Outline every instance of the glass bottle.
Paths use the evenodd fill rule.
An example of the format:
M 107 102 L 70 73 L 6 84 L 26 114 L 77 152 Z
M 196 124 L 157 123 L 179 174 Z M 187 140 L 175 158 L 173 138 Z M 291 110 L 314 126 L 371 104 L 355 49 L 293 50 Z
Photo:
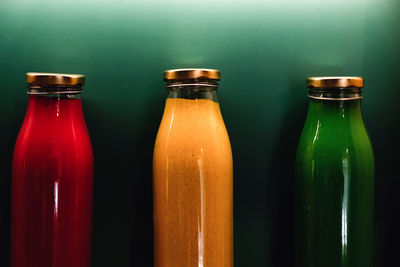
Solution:
M 84 82 L 84 75 L 76 75 L 41 73 L 27 73 L 26 78 L 29 88 L 28 92 L 29 98 L 26 115 L 15 145 L 12 167 L 12 215 L 11 238 L 11 267 L 90 267 L 90 261 L 92 200 L 93 160 L 91 144 L 83 114 L 80 96 Z
M 296 198 L 296 267 L 370 267 L 373 263 L 373 217 L 374 195 L 374 161 L 372 147 L 363 120 L 361 110 L 361 90 L 365 81 L 359 77 L 316 77 L 307 79 L 307 86 L 309 90 L 309 104 L 307 117 L 297 150 L 295 186 Z
M 208 266 L 229 267 L 233 266 L 233 172 L 231 148 L 229 139 L 220 110 L 217 93 L 218 86 L 217 82 L 220 78 L 220 72 L 216 70 L 204 69 L 179 69 L 164 72 L 164 78 L 166 82 L 167 98 L 164 112 L 155 143 L 153 162 L 154 202 L 154 229 L 155 267 L 169 267 L 180 266 L 191 267 Z

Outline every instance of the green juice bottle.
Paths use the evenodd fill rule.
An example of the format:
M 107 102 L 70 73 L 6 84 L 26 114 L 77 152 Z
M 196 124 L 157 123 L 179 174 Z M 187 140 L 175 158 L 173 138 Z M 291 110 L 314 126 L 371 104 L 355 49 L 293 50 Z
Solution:
M 361 90 L 365 81 L 359 77 L 315 77 L 307 79 L 307 86 L 309 90 L 309 105 L 307 117 L 297 150 L 295 171 L 296 251 L 296 267 L 373 267 L 373 218 L 374 196 L 374 161 L 372 147 L 362 118 L 361 107 Z

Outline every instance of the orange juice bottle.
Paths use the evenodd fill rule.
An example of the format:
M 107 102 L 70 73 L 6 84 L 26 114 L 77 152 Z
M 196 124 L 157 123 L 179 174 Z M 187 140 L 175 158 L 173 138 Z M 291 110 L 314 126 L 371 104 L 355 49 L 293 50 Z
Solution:
M 174 267 L 178 266 L 193 267 L 205 266 L 210 267 L 233 267 L 233 171 L 231 146 L 224 122 L 220 110 L 217 93 L 220 71 L 211 69 L 178 69 L 164 71 L 164 80 L 166 81 L 167 97 L 163 116 L 156 139 L 153 160 L 154 218 L 154 267 Z

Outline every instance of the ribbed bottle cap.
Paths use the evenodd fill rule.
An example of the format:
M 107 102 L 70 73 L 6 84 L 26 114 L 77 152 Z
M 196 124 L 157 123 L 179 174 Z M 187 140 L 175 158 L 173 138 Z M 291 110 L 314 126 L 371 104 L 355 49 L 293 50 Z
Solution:
M 164 81 L 175 80 L 201 79 L 220 80 L 220 71 L 215 69 L 208 69 L 194 68 L 191 68 L 187 69 L 178 69 L 166 70 L 164 73 L 163 78 L 164 76 Z
M 364 79 L 361 77 L 311 77 L 306 79 L 306 86 L 309 88 L 313 87 L 314 88 L 350 88 L 348 87 L 363 88 L 364 86 Z
M 75 86 L 84 85 L 85 81 L 85 76 L 80 74 L 72 74 L 50 73 L 43 73 L 29 72 L 27 73 L 26 74 L 26 83 L 33 85 L 44 86 Z

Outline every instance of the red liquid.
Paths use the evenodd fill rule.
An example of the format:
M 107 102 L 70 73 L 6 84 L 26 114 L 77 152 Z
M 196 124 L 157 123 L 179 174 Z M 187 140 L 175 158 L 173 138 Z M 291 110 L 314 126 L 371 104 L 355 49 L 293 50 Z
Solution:
M 84 119 L 80 99 L 63 99 L 38 96 L 30 96 L 26 116 L 15 145 L 12 170 L 12 219 L 11 242 L 11 267 L 90 267 L 90 262 L 92 199 L 93 167 L 93 158 L 90 140 Z

